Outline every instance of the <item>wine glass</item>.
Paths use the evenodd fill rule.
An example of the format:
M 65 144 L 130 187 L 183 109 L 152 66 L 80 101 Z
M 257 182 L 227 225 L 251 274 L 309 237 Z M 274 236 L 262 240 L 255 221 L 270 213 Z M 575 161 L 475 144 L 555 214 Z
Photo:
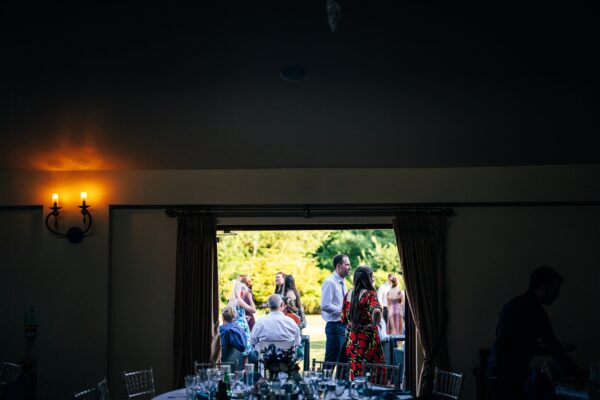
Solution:
M 253 386 L 254 384 L 254 364 L 249 363 L 244 366 L 245 373 L 246 379 L 246 385 L 249 386 Z
M 336 383 L 335 390 L 335 394 L 337 398 L 341 398 L 343 395 L 346 389 L 346 383 L 344 380 L 340 380 Z
M 278 372 L 277 376 L 280 383 L 280 387 L 283 387 L 288 377 L 288 374 L 285 372 L 281 371 L 279 372 Z

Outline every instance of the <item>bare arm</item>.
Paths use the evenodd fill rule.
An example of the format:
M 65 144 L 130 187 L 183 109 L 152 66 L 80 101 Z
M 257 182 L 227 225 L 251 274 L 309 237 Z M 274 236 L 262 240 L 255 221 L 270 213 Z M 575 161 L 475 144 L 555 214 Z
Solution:
M 249 297 L 249 301 L 248 305 L 252 307 L 255 310 L 250 312 L 254 312 L 256 311 L 256 307 L 254 302 L 252 293 L 249 293 L 251 294 L 247 297 Z
M 238 296 L 237 301 L 238 305 L 248 312 L 254 313 L 256 312 L 256 308 L 255 308 L 252 300 L 249 301 L 253 304 L 251 305 L 245 302 L 241 296 Z
M 372 291 L 368 294 L 369 298 L 369 306 L 373 308 L 371 314 L 373 323 L 376 327 L 378 325 L 381 319 L 382 315 L 382 310 L 381 305 L 378 300 L 377 297 L 376 292 Z
M 381 310 L 376 308 L 376 309 L 373 310 L 372 315 L 373 324 L 376 325 L 378 325 L 381 319 L 382 315 Z

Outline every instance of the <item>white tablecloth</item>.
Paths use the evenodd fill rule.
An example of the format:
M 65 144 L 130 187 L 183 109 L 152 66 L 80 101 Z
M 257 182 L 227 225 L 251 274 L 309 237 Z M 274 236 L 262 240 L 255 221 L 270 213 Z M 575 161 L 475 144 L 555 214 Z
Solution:
M 160 395 L 153 398 L 153 400 L 185 400 L 186 394 L 184 389 L 180 389 L 165 393 Z M 396 396 L 396 400 L 410 400 L 414 398 L 409 395 L 400 395 Z M 587 399 L 587 397 L 584 398 Z
M 167 392 L 153 398 L 153 400 L 185 400 L 186 396 L 186 392 L 185 388 L 181 389 L 180 389 L 169 392 Z
M 588 400 L 589 398 L 588 394 L 583 390 L 574 388 L 569 386 L 561 385 L 557 385 L 555 389 L 558 399 L 569 400 Z

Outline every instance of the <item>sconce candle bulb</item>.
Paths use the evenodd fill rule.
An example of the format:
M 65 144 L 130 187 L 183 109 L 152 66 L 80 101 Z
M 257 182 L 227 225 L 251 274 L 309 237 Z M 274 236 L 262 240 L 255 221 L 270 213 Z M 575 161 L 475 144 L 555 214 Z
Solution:
M 84 228 L 72 227 L 65 233 L 61 233 L 58 228 L 58 219 L 61 207 L 58 206 L 58 193 L 52 193 L 52 207 L 49 208 L 52 210 L 46 217 L 45 222 L 46 228 L 58 237 L 67 238 L 68 241 L 72 243 L 78 243 L 82 241 L 85 236 L 87 236 L 92 226 L 92 216 L 87 209 L 90 207 L 86 202 L 87 198 L 87 192 L 81 192 L 81 205 L 79 207 L 83 216 L 83 222 Z M 54 229 L 50 226 L 49 221 L 52 216 L 54 219 Z

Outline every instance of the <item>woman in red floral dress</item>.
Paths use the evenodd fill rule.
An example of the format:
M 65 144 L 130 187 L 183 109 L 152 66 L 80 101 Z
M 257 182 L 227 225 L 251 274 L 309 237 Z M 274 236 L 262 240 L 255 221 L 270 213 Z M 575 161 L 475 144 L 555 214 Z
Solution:
M 373 272 L 370 267 L 362 266 L 357 268 L 354 274 L 354 289 L 348 292 L 344 299 L 342 318 L 342 323 L 347 324 L 346 354 L 350 363 L 350 379 L 363 375 L 364 363 L 384 363 L 384 356 L 377 327 L 382 315 L 382 307 L 378 300 L 373 284 Z

